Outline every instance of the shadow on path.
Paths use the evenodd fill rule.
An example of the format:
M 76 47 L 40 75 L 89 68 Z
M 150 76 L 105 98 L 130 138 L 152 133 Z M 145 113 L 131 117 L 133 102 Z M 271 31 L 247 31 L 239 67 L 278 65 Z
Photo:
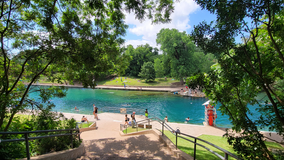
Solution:
M 177 159 L 177 158 L 173 156 L 167 148 L 155 138 L 151 137 L 151 135 L 138 135 L 140 136 L 127 137 L 124 139 L 118 140 L 113 138 L 96 140 L 92 140 L 84 141 L 86 152 L 85 157 L 89 159 L 125 159 L 142 159 L 140 160 L 147 159 Z

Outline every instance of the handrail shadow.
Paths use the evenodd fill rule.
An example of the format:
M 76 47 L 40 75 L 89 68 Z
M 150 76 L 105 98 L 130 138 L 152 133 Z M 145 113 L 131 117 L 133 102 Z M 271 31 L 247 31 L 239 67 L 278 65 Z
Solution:
M 196 159 L 196 145 L 197 145 L 205 149 L 218 157 L 218 158 L 227 160 L 229 156 L 230 156 L 235 159 L 242 159 L 232 153 L 224 149 L 209 142 L 199 138 L 180 132 L 179 129 L 175 130 L 170 127 L 166 122 L 162 120 L 157 117 L 152 117 L 150 118 L 144 119 L 136 122 L 136 125 L 140 123 L 149 123 L 155 121 L 162 125 L 162 128 L 160 132 L 162 133 L 162 136 L 164 136 L 164 130 L 165 128 L 171 132 L 176 138 L 176 150 L 178 147 L 178 137 L 194 144 L 194 159 Z M 209 145 L 219 150 L 224 153 L 224 156 L 220 155 L 220 152 L 216 152 L 205 146 L 197 142 L 199 142 L 200 141 Z M 190 140 L 184 137 L 194 138 L 194 141 Z M 122 130 L 122 125 L 120 125 L 120 130 Z M 127 135 L 127 132 L 126 133 Z

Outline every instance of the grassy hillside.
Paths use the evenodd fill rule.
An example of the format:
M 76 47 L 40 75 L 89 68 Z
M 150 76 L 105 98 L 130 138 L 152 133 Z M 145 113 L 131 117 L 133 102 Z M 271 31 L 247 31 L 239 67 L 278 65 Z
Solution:
M 100 81 L 96 83 L 99 85 L 116 85 L 123 86 L 124 84 L 124 83 L 129 86 L 169 86 L 172 84 L 170 83 L 178 82 L 180 81 L 173 78 L 167 78 L 167 80 L 164 79 L 166 78 L 156 78 L 154 82 L 150 82 L 146 83 L 145 80 L 141 80 L 141 78 L 125 77 L 118 77 L 110 80 Z
M 169 86 L 172 84 L 170 83 L 178 82 L 180 81 L 173 78 L 167 78 L 167 80 L 164 79 L 166 78 L 156 78 L 154 82 L 150 82 L 146 83 L 145 80 L 140 79 L 142 78 L 128 77 L 117 77 L 109 80 L 97 81 L 97 85 L 111 85 L 124 86 L 124 82 L 127 86 Z M 46 77 L 42 77 L 39 79 L 39 83 L 48 83 L 52 84 L 52 82 L 48 81 Z

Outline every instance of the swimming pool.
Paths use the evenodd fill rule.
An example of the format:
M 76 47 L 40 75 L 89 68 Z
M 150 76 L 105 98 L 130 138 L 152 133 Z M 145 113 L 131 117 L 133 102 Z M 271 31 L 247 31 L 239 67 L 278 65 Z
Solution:
M 69 88 L 67 92 L 67 96 L 63 98 L 53 98 L 52 102 L 57 106 L 52 110 L 60 112 L 73 113 L 88 114 L 92 114 L 93 110 L 93 103 L 99 108 L 99 112 L 104 110 L 104 108 L 111 107 L 117 108 L 117 111 L 112 111 L 118 113 L 120 108 L 130 108 L 144 111 L 148 108 L 149 116 L 154 116 L 158 117 L 162 119 L 167 115 L 169 122 L 174 122 L 183 123 L 188 116 L 191 120 L 188 122 L 192 124 L 202 125 L 204 120 L 204 106 L 201 105 L 209 99 L 205 98 L 183 97 L 167 92 L 159 92 L 137 91 L 113 90 L 96 89 L 76 88 Z M 231 127 L 230 122 L 227 115 L 223 115 L 217 110 L 218 117 L 216 121 L 217 126 L 222 127 Z M 33 93 L 29 95 L 29 96 L 35 99 L 39 97 L 38 93 Z M 75 111 L 74 108 L 76 105 L 80 112 Z M 216 108 L 218 109 L 218 105 Z

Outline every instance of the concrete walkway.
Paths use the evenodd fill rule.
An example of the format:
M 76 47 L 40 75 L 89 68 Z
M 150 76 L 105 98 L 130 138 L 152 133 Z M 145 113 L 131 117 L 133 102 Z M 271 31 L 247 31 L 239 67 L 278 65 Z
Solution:
M 99 85 L 95 87 L 98 89 L 106 89 L 121 90 L 125 90 L 142 91 L 149 91 L 166 92 L 179 92 L 182 88 L 185 89 L 185 87 L 177 87 L 173 88 L 169 87 L 168 88 L 166 87 L 160 88 L 150 87 L 150 86 L 145 87 L 141 86 L 143 87 L 135 86 L 130 87 L 116 86 L 111 86 Z
M 96 121 L 98 129 L 97 130 L 87 131 L 82 133 L 80 137 L 84 140 L 84 144 L 86 149 L 86 154 L 77 160 L 98 159 L 177 159 L 171 154 L 170 150 L 160 143 L 158 138 L 156 135 L 150 134 L 131 136 L 120 136 L 119 132 L 120 130 L 120 124 L 124 124 L 124 114 L 114 113 L 102 113 L 98 114 L 99 120 L 94 120 L 94 115 L 84 115 L 91 121 Z M 191 124 L 171 123 L 169 121 L 168 125 L 173 129 L 179 128 L 181 132 L 189 135 L 197 137 L 203 134 L 210 135 L 218 136 L 222 136 L 226 133 L 225 128 L 221 128 L 208 126 L 195 125 Z M 269 132 L 264 132 L 264 134 L 270 138 L 280 142 L 282 141 L 282 137 L 274 133 L 272 133 L 270 137 Z M 82 114 L 64 113 L 67 118 L 73 118 L 77 120 L 81 120 Z M 153 128 L 162 129 L 160 124 L 157 122 L 151 122 Z M 137 122 L 146 118 L 141 115 L 136 115 Z
M 85 140 L 99 139 L 106 138 L 116 138 L 120 137 L 119 133 L 118 132 L 120 128 L 120 124 L 124 124 L 124 119 L 125 115 L 124 114 L 114 113 L 99 113 L 98 116 L 100 120 L 95 120 L 93 115 L 85 115 L 89 120 L 90 121 L 96 121 L 98 128 L 97 130 L 85 132 L 81 134 L 82 138 Z M 226 132 L 226 128 L 222 128 L 209 126 L 197 125 L 193 124 L 175 123 L 168 122 L 167 124 L 173 129 L 175 130 L 179 128 L 181 132 L 189 135 L 197 137 L 203 134 L 210 135 L 219 136 L 223 136 Z M 268 139 L 266 140 L 272 139 L 278 142 L 284 142 L 282 137 L 278 135 L 274 132 L 268 132 L 264 131 L 262 132 Z M 78 121 L 80 121 L 83 115 L 84 114 L 64 113 L 64 115 L 68 118 L 73 118 L 77 120 Z M 153 128 L 162 129 L 160 124 L 157 122 L 150 122 L 153 126 Z M 141 115 L 136 115 L 136 120 L 139 121 L 145 119 L 145 117 Z M 130 117 L 130 115 L 127 116 Z
M 108 113 L 102 113 L 98 114 L 99 120 L 95 120 L 97 124 L 98 130 L 87 131 L 82 133 L 80 137 L 84 140 L 84 144 L 86 149 L 86 154 L 76 160 L 101 159 L 113 160 L 128 159 L 140 159 L 138 160 L 155 159 L 159 160 L 166 159 L 174 159 L 172 160 L 178 159 L 173 156 L 169 149 L 162 144 L 159 139 L 156 135 L 150 134 L 131 136 L 120 136 L 119 132 L 120 128 L 120 124 L 123 124 L 124 114 Z M 67 118 L 73 118 L 78 120 L 83 116 L 80 114 L 63 113 Z M 145 117 L 137 115 L 136 118 L 139 121 Z M 92 115 L 87 115 L 87 117 L 91 122 L 93 118 L 94 119 Z
M 160 86 L 154 87 L 156 86 L 150 87 L 152 86 L 125 86 L 127 87 L 121 86 L 103 85 L 98 85 L 94 88 L 99 89 L 105 89 L 122 90 L 128 90 L 145 91 L 149 91 L 166 92 L 177 92 L 181 90 L 181 89 L 185 89 L 185 86 L 181 87 L 177 87 L 163 86 L 165 87 Z M 50 83 L 36 83 L 32 85 L 50 86 L 52 85 L 55 86 L 61 86 L 70 87 L 79 88 L 83 88 L 83 86 L 79 84 L 71 85 L 62 84 Z
M 84 140 L 84 144 L 86 149 L 86 154 L 76 160 L 89 159 L 105 159 L 110 160 L 131 159 L 137 159 L 141 160 L 152 159 L 162 160 L 167 159 L 178 159 L 173 156 L 167 147 L 160 143 L 156 135 L 150 134 L 144 134 L 146 135 L 131 136 L 116 138 L 99 139 L 89 140 Z

